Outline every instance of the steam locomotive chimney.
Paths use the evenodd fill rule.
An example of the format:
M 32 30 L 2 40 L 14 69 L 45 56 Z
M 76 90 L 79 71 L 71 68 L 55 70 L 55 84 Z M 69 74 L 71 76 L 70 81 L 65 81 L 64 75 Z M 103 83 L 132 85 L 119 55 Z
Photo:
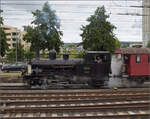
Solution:
M 55 60 L 56 58 L 56 51 L 53 49 L 54 50 L 50 50 L 49 53 L 49 57 L 51 60 Z
M 68 60 L 69 58 L 69 54 L 63 54 L 63 58 L 64 60 Z

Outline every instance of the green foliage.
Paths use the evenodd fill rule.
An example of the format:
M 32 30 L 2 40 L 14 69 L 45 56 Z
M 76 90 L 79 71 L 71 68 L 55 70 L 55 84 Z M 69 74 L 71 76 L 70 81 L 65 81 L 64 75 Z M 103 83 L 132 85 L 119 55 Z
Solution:
M 1 45 L 0 43 L 1 51 L 2 52 L 0 52 L 2 57 L 4 57 L 9 48 L 8 47 L 8 43 L 6 41 L 6 35 L 3 29 L 1 27 L 0 29 L 0 41 Z
M 21 45 L 20 41 L 17 45 L 17 55 L 18 59 L 23 59 L 24 57 L 24 53 L 25 51 L 23 45 Z
M 149 40 L 146 47 L 149 48 L 150 48 L 150 40 Z
M 25 51 L 24 55 L 25 59 L 30 60 L 35 57 L 35 53 L 29 50 Z
M 61 40 L 61 36 L 63 35 L 61 31 L 60 30 L 60 22 L 55 13 L 55 11 L 53 11 L 48 3 L 49 2 L 46 2 L 43 7 L 41 11 L 39 10 L 37 10 L 33 12 L 32 13 L 35 19 L 34 20 L 32 23 L 36 27 L 29 26 L 25 26 L 24 29 L 28 33 L 24 36 L 24 40 L 28 40 L 26 41 L 31 42 L 31 49 L 34 49 L 38 47 L 40 50 L 44 50 L 46 49 L 50 50 L 55 49 L 58 53 L 60 50 L 60 46 L 64 45 L 63 44 L 63 42 Z
M 129 47 L 129 44 L 121 44 L 121 48 L 125 48 Z
M 64 49 L 63 52 L 64 53 L 70 54 L 70 58 L 82 58 L 84 53 L 84 50 L 77 51 L 76 49 Z M 75 46 L 70 44 L 68 47 L 72 47 L 71 48 Z
M 43 43 L 40 39 L 40 35 L 37 28 L 35 28 L 32 26 L 24 26 L 24 29 L 27 33 L 24 37 L 23 39 L 26 41 L 31 43 L 31 49 L 32 51 L 37 47 L 43 48 Z
M 25 52 L 23 48 L 23 47 L 20 42 L 17 44 L 17 59 L 19 60 L 23 60 L 25 55 L 24 52 Z M 10 59 L 15 59 L 16 57 L 16 45 L 15 48 L 12 49 L 8 52 L 7 57 Z
M 115 41 L 115 45 L 116 49 L 121 47 L 121 44 L 119 40 L 117 38 Z
M 8 47 L 8 43 L 6 41 L 6 35 L 3 29 L 0 27 L 0 54 L 3 58 L 4 57 L 9 48 Z M 3 23 L 3 19 L 4 18 L 0 17 L 0 25 L 4 24 Z M 2 12 L 2 10 L 0 10 L 0 15 Z
M 1 16 L 2 11 L 3 12 L 0 8 L 0 25 L 4 24 L 3 23 L 3 18 Z
M 82 58 L 84 53 L 84 50 L 79 51 L 79 52 L 76 50 L 64 50 L 64 54 L 65 53 L 69 54 L 69 57 L 72 58 Z
M 63 52 L 64 53 L 70 54 L 70 58 L 82 58 L 84 53 L 84 50 L 79 50 L 78 47 L 80 46 L 79 43 L 66 43 L 65 45 L 64 43 Z
M 69 44 L 68 47 L 70 48 L 72 48 L 77 47 L 73 44 Z
M 70 50 L 70 54 L 74 54 L 70 56 L 72 57 L 70 58 L 82 58 L 84 53 L 84 51 L 82 50 L 78 52 L 76 50 L 72 50 L 71 52 Z
M 16 57 L 16 53 L 15 49 L 11 49 L 11 51 L 10 49 L 7 55 L 8 58 L 11 59 L 15 59 Z
M 82 50 L 78 52 L 76 56 L 76 58 L 83 58 L 84 52 L 84 50 Z
M 120 43 L 119 42 L 115 36 L 115 34 L 113 32 L 114 28 L 115 29 L 117 28 L 108 21 L 107 20 L 109 17 L 106 13 L 104 6 L 100 7 L 98 7 L 95 12 L 93 16 L 92 14 L 87 20 L 89 23 L 88 25 L 84 26 L 83 25 L 81 29 L 82 31 L 82 35 L 81 33 L 82 40 L 82 44 L 84 49 L 88 50 L 92 50 L 97 51 L 97 50 L 102 51 L 108 51 L 113 52 L 116 48 L 120 47 Z

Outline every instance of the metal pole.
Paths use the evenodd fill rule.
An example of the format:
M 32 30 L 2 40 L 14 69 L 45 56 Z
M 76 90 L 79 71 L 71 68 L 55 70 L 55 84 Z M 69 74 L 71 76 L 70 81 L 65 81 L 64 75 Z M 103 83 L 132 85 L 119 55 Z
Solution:
M 1 29 L 0 32 L 0 59 L 1 57 L 1 39 L 2 41 L 1 36 L 2 38 L 1 33 Z M 0 11 L 1 9 L 1 0 L 0 1 Z M 1 22 L 0 24 L 0 30 L 1 28 Z M 1 17 L 1 12 L 0 14 L 0 19 Z
M 17 30 L 16 39 L 16 64 L 17 62 L 17 50 L 18 38 L 18 32 Z

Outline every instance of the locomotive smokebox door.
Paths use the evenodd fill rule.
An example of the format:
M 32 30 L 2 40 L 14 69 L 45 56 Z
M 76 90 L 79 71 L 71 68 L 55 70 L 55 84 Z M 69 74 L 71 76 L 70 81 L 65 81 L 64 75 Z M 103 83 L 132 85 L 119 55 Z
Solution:
M 56 51 L 54 50 L 50 50 L 49 53 L 49 57 L 51 60 L 55 60 L 56 58 Z

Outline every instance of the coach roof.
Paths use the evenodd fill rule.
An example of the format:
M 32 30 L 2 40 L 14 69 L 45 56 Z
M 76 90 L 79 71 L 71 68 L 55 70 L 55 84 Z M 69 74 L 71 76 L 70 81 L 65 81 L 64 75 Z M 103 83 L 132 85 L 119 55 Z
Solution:
M 124 54 L 150 54 L 150 49 L 148 48 L 121 48 L 116 50 L 115 49 L 115 53 Z
M 111 53 L 108 51 L 86 51 L 86 53 L 93 54 L 101 53 L 101 54 L 105 53 L 103 54 L 107 53 Z

